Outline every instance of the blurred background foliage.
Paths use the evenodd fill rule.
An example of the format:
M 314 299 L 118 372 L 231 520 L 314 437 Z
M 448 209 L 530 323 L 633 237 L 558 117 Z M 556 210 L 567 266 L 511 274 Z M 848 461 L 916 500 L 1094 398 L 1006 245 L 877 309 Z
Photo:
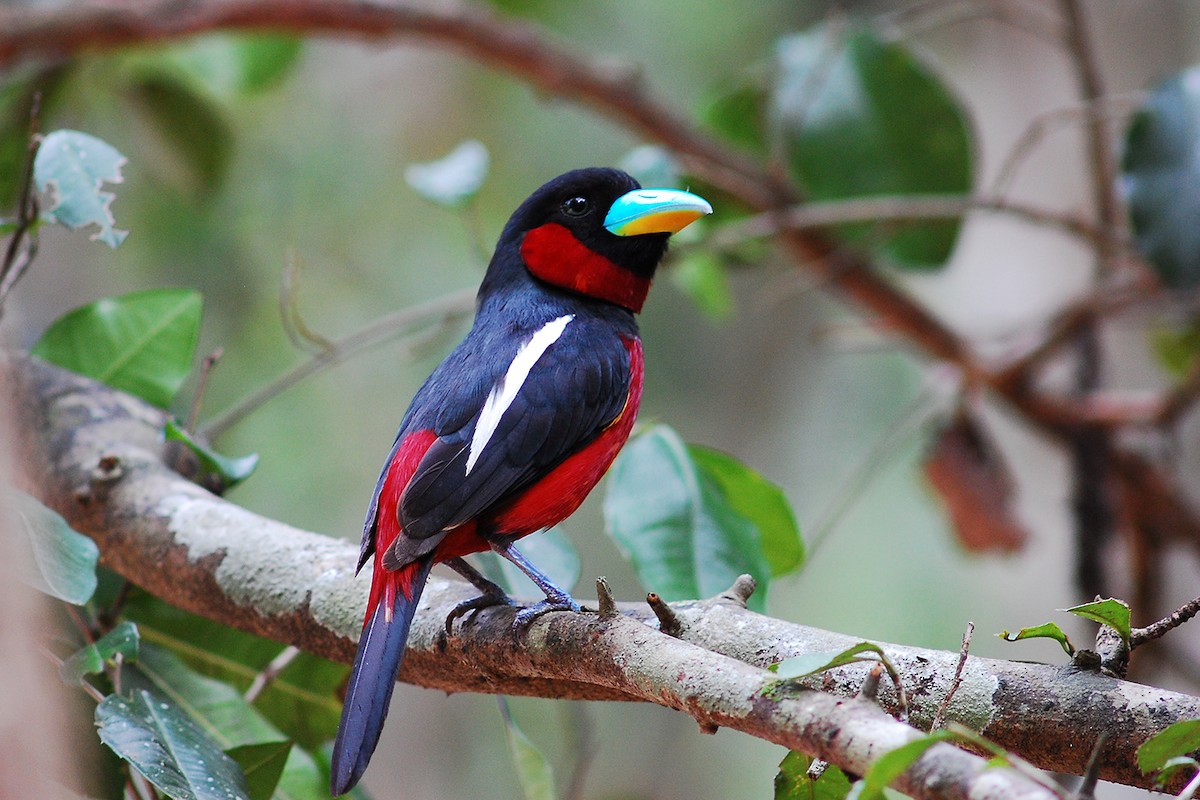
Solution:
M 280 276 L 294 264 L 296 301 L 307 328 L 334 340 L 391 311 L 477 285 L 495 237 L 514 206 L 542 181 L 573 167 L 621 163 L 642 141 L 590 110 L 540 95 L 499 73 L 429 45 L 220 35 L 0 73 L 0 132 L 7 147 L 23 127 L 29 86 L 44 91 L 43 130 L 76 127 L 109 141 L 130 158 L 114 212 L 129 238 L 109 252 L 58 229 L 43 232 L 40 255 L 0 327 L 7 344 L 28 348 L 55 317 L 97 297 L 160 286 L 195 287 L 206 297 L 200 353 L 225 350 L 207 386 L 201 418 L 212 417 L 307 357 L 290 343 L 280 318 Z M 773 583 L 766 610 L 775 616 L 880 640 L 956 650 L 967 619 L 976 622 L 975 655 L 1059 660 L 1052 641 L 1005 645 L 986 634 L 1037 622 L 1082 599 L 1074 587 L 1065 456 L 998 407 L 985 409 L 987 424 L 1014 473 L 1016 518 L 1031 534 L 1011 555 L 970 554 L 957 542 L 920 468 L 931 424 L 947 411 L 945 377 L 878 332 L 768 246 L 739 250 L 737 259 L 703 263 L 694 239 L 666 269 L 641 317 L 648 369 L 642 421 L 670 423 L 685 440 L 734 454 L 786 489 L 809 546 L 805 570 Z M 905 75 L 937 77 L 936 114 L 964 113 L 964 127 L 948 141 L 909 143 L 950 154 L 915 187 L 872 172 L 857 190 L 953 192 L 991 184 L 1031 121 L 1079 103 L 1064 53 L 988 8 L 1038 16 L 1033 4 L 979 2 L 979 14 L 922 14 L 953 3 L 693 2 L 575 4 L 502 0 L 497 11 L 527 18 L 573 48 L 639 69 L 654 95 L 747 145 L 786 141 L 797 160 L 788 165 L 820 200 L 843 196 L 839 158 L 850 148 L 879 148 L 879 142 L 833 129 L 824 140 L 784 128 L 774 139 L 755 120 L 777 63 L 810 57 L 828 28 L 864 20 L 873 33 L 853 41 L 866 58 L 901 58 L 887 48 L 902 41 Z M 224 453 L 260 453 L 258 474 L 229 493 L 233 501 L 300 527 L 358 540 L 364 507 L 403 410 L 422 380 L 468 325 L 462 319 L 417 343 L 385 342 L 280 396 L 219 437 Z M 897 238 L 871 241 L 895 262 L 891 275 L 984 353 L 1001 354 L 1023 345 L 1093 281 L 1093 255 L 1076 240 L 1001 215 L 927 228 L 932 244 Z M 511 710 L 526 732 L 565 771 L 589 718 L 596 757 L 584 794 L 598 799 L 766 796 L 783 752 L 737 733 L 698 736 L 692 721 L 659 708 L 516 700 Z M 436 797 L 516 797 L 520 794 L 493 697 L 449 697 L 402 685 L 367 785 L 377 796 Z M 1156 82 L 1200 59 L 1200 9 L 1185 0 L 1120 0 L 1086 4 L 1118 130 Z M 1008 187 L 1009 196 L 1079 213 L 1088 208 L 1088 168 L 1079 119 L 1051 126 L 1025 154 Z M 461 209 L 433 204 L 405 183 L 406 168 L 444 156 L 466 139 L 485 145 L 491 168 L 475 199 Z M 583 583 L 605 574 L 620 599 L 636 599 L 644 590 L 603 529 L 598 495 L 562 527 L 581 552 Z M 1106 332 L 1116 386 L 1164 387 L 1168 372 L 1150 356 L 1144 329 L 1165 314 L 1140 313 Z M 1195 558 L 1182 552 L 1162 591 L 1170 605 L 1194 595 Z M 21 152 L 0 151 L 0 176 L 19 173 Z M 944 270 L 905 270 L 940 260 L 924 256 L 930 246 L 951 256 Z M 1195 483 L 1196 452 L 1184 447 L 1180 467 Z M 807 114 L 843 114 L 840 94 Z M 727 284 L 729 293 L 699 291 L 705 281 Z M 16 189 L 0 182 L 7 208 Z

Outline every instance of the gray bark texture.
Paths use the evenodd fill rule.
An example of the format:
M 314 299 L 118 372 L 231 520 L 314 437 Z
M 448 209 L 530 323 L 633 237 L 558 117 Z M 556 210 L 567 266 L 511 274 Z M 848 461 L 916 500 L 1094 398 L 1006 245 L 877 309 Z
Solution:
M 959 654 L 883 643 L 882 647 L 900 671 L 909 701 L 911 726 L 893 719 L 896 695 L 885 680 L 877 704 L 855 697 L 866 679 L 867 665 L 839 668 L 809 681 L 808 688 L 781 690 L 767 666 L 792 655 L 843 650 L 858 639 L 758 615 L 744 608 L 748 577 L 717 598 L 670 604 L 678 622 L 669 636 L 647 605 L 617 604 L 617 614 L 555 613 L 539 618 L 519 640 L 511 632 L 512 608 L 487 609 L 446 635 L 444 621 L 453 606 L 474 592 L 468 585 L 434 576 L 422 598 L 400 680 L 449 692 L 471 691 L 560 698 L 647 701 L 688 713 L 707 731 L 724 726 L 826 759 L 853 774 L 861 774 L 882 754 L 917 737 L 928 726 L 952 682 Z M 350 661 L 366 604 L 368 578 L 353 575 L 358 549 L 350 543 L 284 525 L 226 502 L 185 478 L 186 460 L 162 440 L 163 412 L 127 395 L 33 359 L 11 358 L 2 367 L 22 424 L 22 455 L 42 500 L 100 545 L 104 565 L 181 608 L 334 660 Z M 1099 731 L 1108 732 L 1101 759 L 1100 777 L 1125 784 L 1150 786 L 1134 762 L 1136 747 L 1174 721 L 1200 717 L 1200 698 L 1067 668 L 970 657 L 946 715 L 1046 770 L 1081 774 Z M 1012 768 L 988 768 L 983 759 L 947 744 L 933 746 L 893 786 L 915 798 L 1050 797 L 1051 792 Z

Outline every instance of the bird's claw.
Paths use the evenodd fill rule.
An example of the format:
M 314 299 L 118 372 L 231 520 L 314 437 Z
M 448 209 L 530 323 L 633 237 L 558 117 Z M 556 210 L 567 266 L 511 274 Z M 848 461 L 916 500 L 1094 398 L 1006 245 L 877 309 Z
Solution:
M 516 605 L 515 601 L 506 594 L 485 593 L 457 604 L 448 615 L 445 622 L 445 628 L 447 635 L 452 634 L 453 623 L 459 618 L 467 614 L 476 612 L 489 607 L 505 605 L 511 606 Z
M 524 632 L 535 619 L 547 613 L 558 611 L 572 611 L 579 614 L 582 610 L 580 606 L 570 595 L 564 593 L 560 595 L 548 595 L 546 599 L 535 604 L 522 609 L 515 615 L 512 625 L 513 634 L 518 635 Z

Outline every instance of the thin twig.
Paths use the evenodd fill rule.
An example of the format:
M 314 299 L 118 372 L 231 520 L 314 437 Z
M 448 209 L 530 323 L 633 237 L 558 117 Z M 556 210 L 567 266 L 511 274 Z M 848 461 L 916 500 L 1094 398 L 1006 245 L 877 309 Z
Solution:
M 947 2 L 943 0 L 931 0 L 900 9 L 879 18 L 880 24 L 898 28 L 897 39 L 910 39 L 930 30 L 980 19 L 989 20 L 1032 35 L 1055 46 L 1063 46 L 1062 22 L 1046 14 L 1043 19 L 1036 19 L 1036 11 L 1041 9 L 1035 5 L 1028 5 L 1019 9 L 1013 9 L 999 3 L 968 0 L 961 2 Z
M 952 383 L 931 377 L 927 382 L 925 390 L 896 414 L 888 425 L 877 437 L 849 475 L 842 479 L 810 528 L 808 548 L 808 560 L 814 558 L 832 532 L 853 507 L 856 500 L 870 483 L 902 448 L 928 424 L 948 414 L 952 401 L 958 397 L 961 388 L 957 379 Z
M 203 359 L 196 387 L 190 407 L 186 427 L 187 432 L 194 432 L 208 380 L 215 365 L 224 356 L 224 348 L 218 347 L 211 352 Z
M 677 615 L 671 607 L 659 594 L 652 592 L 647 594 L 646 600 L 659 622 L 659 629 L 667 635 L 678 638 L 682 633 L 682 627 Z
M 79 686 L 87 695 L 97 703 L 101 702 L 105 699 L 105 695 L 98 689 L 86 680 L 81 680 Z M 56 669 L 60 669 L 66 661 L 61 658 L 43 645 L 37 645 L 38 649 L 42 654 L 48 660 L 55 665 Z
M 953 679 L 945 697 L 937 708 L 930 727 L 931 732 L 945 726 L 945 716 L 953 697 L 961 686 L 963 673 L 968 656 L 975 623 L 969 621 L 963 636 L 958 660 Z
M 1115 527 L 1116 512 L 1110 490 L 1113 456 L 1113 439 L 1107 430 L 1092 427 L 1071 432 L 1068 437 L 1072 470 L 1072 507 L 1076 536 L 1076 585 L 1086 594 L 1103 593 L 1108 581 L 1101 554 Z M 1085 130 L 1092 193 L 1100 226 L 1104 230 L 1123 234 L 1125 226 L 1116 180 L 1116 166 L 1111 147 L 1108 121 L 1100 115 L 1092 115 Z M 1082 99 L 1090 105 L 1105 95 L 1102 80 L 1080 0 L 1060 0 L 1059 9 L 1067 24 L 1067 44 Z M 1078 351 L 1074 389 L 1077 395 L 1086 396 L 1096 391 L 1102 383 L 1103 355 L 1097 320 L 1091 319 L 1081 326 L 1074 343 Z M 1097 272 L 1102 277 L 1112 274 L 1117 263 L 1118 248 L 1113 240 L 1100 240 L 1095 245 Z
M 1095 791 L 1099 778 L 1099 770 L 1104 746 L 1108 737 L 1107 732 L 1101 731 L 1097 736 L 1086 768 L 1080 782 L 1073 795 L 1072 800 L 1095 800 Z
M 1134 649 L 1148 642 L 1161 637 L 1168 632 L 1190 620 L 1200 612 L 1200 596 L 1184 605 L 1168 616 L 1148 626 L 1132 629 L 1130 637 L 1130 650 Z
M 1104 245 L 1122 249 L 1136 255 L 1136 251 L 1130 241 L 1118 237 L 1074 214 L 1060 212 L 1002 198 L 996 195 L 975 197 L 960 195 L 893 195 L 811 203 L 779 211 L 767 212 L 727 225 L 715 233 L 706 244 L 711 248 L 729 249 L 751 239 L 773 236 L 786 229 L 798 231 L 826 228 L 856 222 L 898 222 L 919 223 L 935 220 L 959 218 L 973 211 L 994 212 L 1013 216 L 1030 223 L 1051 227 L 1080 240 L 1090 246 Z
M 1080 123 L 1090 123 L 1094 118 L 1119 119 L 1128 116 L 1144 97 L 1144 93 L 1138 92 L 1106 96 L 1074 106 L 1050 110 L 1035 117 L 1026 127 L 1015 143 L 1009 150 L 992 183 L 990 195 L 1001 196 L 1007 192 L 1020 167 L 1044 139 L 1056 129 Z
M 336 347 L 334 343 L 314 331 L 307 325 L 299 308 L 299 270 L 296 253 L 289 250 L 280 279 L 279 304 L 280 316 L 288 339 L 297 349 L 310 352 L 315 348 L 318 352 L 331 350 Z
M 315 354 L 309 359 L 242 400 L 201 427 L 201 435 L 208 440 L 213 440 L 263 405 L 304 380 L 364 350 L 394 338 L 419 325 L 432 324 L 432 335 L 440 334 L 441 330 L 469 313 L 474 306 L 474 290 L 462 290 L 434 300 L 404 309 L 381 318 L 359 330 L 333 342 L 333 347 Z M 407 348 L 411 353 L 430 337 L 428 332 L 423 331 Z
M 247 703 L 254 703 L 261 694 L 295 658 L 303 652 L 297 647 L 290 645 L 285 648 L 260 671 L 256 675 L 252 683 L 243 696 Z
M 578 50 L 551 43 L 532 25 L 500 19 L 476 5 L 431 9 L 402 2 L 295 0 L 286 4 L 241 0 L 213 0 L 190 7 L 188 14 L 178 14 L 173 0 L 148 1 L 138 4 L 70 6 L 7 12 L 0 28 L 0 66 L 23 59 L 163 41 L 215 30 L 283 30 L 317 35 L 378 40 L 413 36 L 458 50 L 493 69 L 512 75 L 542 93 L 587 106 L 608 119 L 677 153 L 684 171 L 735 196 L 752 209 L 767 211 L 794 205 L 799 198 L 795 188 L 736 149 L 717 141 L 666 105 L 649 96 L 635 69 L 581 57 Z M 880 325 L 904 337 L 931 358 L 954 363 L 971 383 L 993 387 L 1038 429 L 1061 440 L 1078 424 L 1067 405 L 1047 401 L 1040 393 L 1016 390 L 983 364 L 961 337 L 862 258 L 820 232 L 782 231 L 779 241 L 793 262 L 877 319 Z
M 39 132 L 40 124 L 41 91 L 34 93 L 30 109 L 26 159 L 22 176 L 16 223 L 0 266 L 0 314 L 2 314 L 4 302 L 10 292 L 27 270 L 36 255 L 37 243 L 33 230 L 39 216 L 39 205 L 34 183 L 34 164 L 42 139 Z
M 873 702 L 877 702 L 879 684 L 883 674 L 884 668 L 882 663 L 877 662 L 869 671 L 858 694 L 860 698 Z

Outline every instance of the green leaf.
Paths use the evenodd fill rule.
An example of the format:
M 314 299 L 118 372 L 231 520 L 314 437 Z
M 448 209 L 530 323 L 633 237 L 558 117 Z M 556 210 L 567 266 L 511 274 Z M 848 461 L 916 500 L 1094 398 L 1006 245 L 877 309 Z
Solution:
M 864 661 L 879 661 L 887 667 L 889 674 L 896 675 L 894 667 L 878 645 L 868 642 L 861 642 L 840 652 L 835 653 L 821 652 L 809 653 L 788 658 L 775 664 L 770 665 L 769 669 L 777 674 L 781 680 L 794 680 L 827 671 L 831 669 Z M 864 658 L 865 653 L 873 654 Z
M 763 608 L 771 570 L 760 541 L 757 527 L 731 505 L 720 484 L 698 466 L 688 448 L 671 428 L 660 425 L 649 429 L 625 446 L 610 471 L 603 507 L 608 533 L 631 560 L 644 587 L 669 601 L 713 596 L 728 588 L 743 572 L 752 574 L 760 588 L 749 600 L 755 611 Z
M 102 673 L 106 662 L 114 661 L 118 655 L 126 662 L 136 662 L 139 650 L 140 639 L 136 625 L 131 622 L 126 621 L 120 623 L 98 640 L 85 646 L 64 661 L 59 670 L 61 679 L 69 685 L 79 686 L 83 681 L 85 675 Z
M 310 753 L 297 747 L 293 747 L 289 755 L 282 774 L 273 796 L 275 800 L 329 800 L 329 778 L 330 772 L 329 759 L 319 754 Z M 344 797 L 354 800 L 368 800 L 368 796 L 359 786 Z
M 1157 86 L 1132 120 L 1126 135 L 1122 166 L 1122 174 L 1136 244 L 1169 288 L 1188 289 L 1200 285 L 1200 227 L 1194 223 L 1200 216 L 1200 153 L 1195 143 L 1200 139 L 1200 67 L 1192 67 L 1169 78 Z
M 143 640 L 167 648 L 192 669 L 203 675 L 231 685 L 240 693 L 248 689 L 259 672 L 279 654 L 281 647 L 279 643 L 233 629 L 173 607 L 145 592 L 134 590 L 124 606 L 127 617 L 138 623 Z M 255 701 L 254 708 L 288 737 L 311 751 L 333 737 L 340 717 L 341 707 L 337 692 L 349 671 L 348 667 L 302 652 L 284 668 Z
M 224 750 L 247 744 L 254 744 L 286 738 L 247 703 L 239 692 L 229 685 L 196 673 L 169 651 L 154 644 L 144 635 L 138 664 L 122 669 L 122 686 L 133 691 L 147 691 L 178 706 Z
M 120 171 L 127 159 L 108 143 L 88 134 L 71 130 L 58 130 L 47 135 L 42 142 L 34 161 L 34 180 L 40 192 L 53 192 L 54 200 L 48 211 L 57 221 L 73 229 L 95 224 L 100 230 L 91 237 L 116 249 L 126 237 L 127 231 L 116 230 L 111 208 L 115 195 L 102 189 L 105 183 L 117 184 L 124 181 Z
M 900 194 L 964 194 L 970 192 L 972 179 L 972 137 L 964 112 L 943 83 L 898 42 L 884 42 L 868 30 L 856 30 L 840 40 L 827 25 L 781 39 L 777 45 L 778 77 L 771 104 L 787 149 L 791 171 L 813 201 Z M 882 230 L 869 225 L 842 226 L 839 233 L 866 246 L 905 269 L 936 269 L 943 265 L 953 250 L 959 230 L 958 220 L 939 220 Z
M 1049 622 L 1036 626 L 1023 628 L 1014 634 L 1006 630 L 996 635 L 1005 641 L 1014 642 L 1026 639 L 1041 638 L 1049 638 L 1058 642 L 1068 656 L 1073 656 L 1075 652 L 1074 647 L 1065 633 L 1056 623 Z
M 1075 606 L 1064 610 L 1070 613 L 1105 625 L 1115 630 L 1120 636 L 1126 647 L 1129 647 L 1131 631 L 1131 612 L 1129 606 L 1122 601 L 1109 598 Z
M 226 754 L 240 765 L 245 776 L 250 800 L 271 800 L 279 783 L 292 748 L 291 741 L 281 741 L 239 746 L 228 750 Z
M 1156 778 L 1156 784 L 1160 786 L 1174 779 L 1177 772 L 1184 770 L 1188 770 L 1188 774 L 1194 775 L 1200 771 L 1200 763 L 1197 759 L 1185 756 L 1180 756 L 1168 760 L 1157 773 Z
M 1139 769 L 1144 773 L 1151 773 L 1163 769 L 1171 759 L 1184 756 L 1194 756 L 1200 748 L 1200 719 L 1192 719 L 1174 723 L 1142 744 L 1137 750 L 1137 758 Z
M 128 696 L 110 695 L 97 706 L 95 719 L 101 741 L 164 793 L 179 800 L 226 800 L 248 797 L 245 779 L 238 764 L 226 755 L 212 738 L 174 704 L 153 697 L 148 691 L 138 690 Z
M 909 742 L 882 755 L 870 767 L 865 775 L 856 800 L 884 800 L 884 788 L 888 786 L 924 755 L 927 750 L 939 742 L 953 740 L 958 737 L 952 731 L 941 729 Z
M 202 90 L 178 71 L 159 68 L 144 68 L 137 70 L 129 85 L 130 97 L 149 122 L 148 129 L 161 139 L 178 162 L 168 173 L 178 173 L 181 166 L 189 178 L 184 188 L 191 191 L 211 191 L 219 186 L 233 156 L 234 134 L 225 110 L 211 93 Z
M 1183 379 L 1191 372 L 1200 356 L 1200 319 L 1193 319 L 1180 328 L 1170 328 L 1162 327 L 1151 332 L 1151 345 L 1159 363 L 1175 378 Z
M 797 751 L 790 751 L 781 762 L 774 783 L 774 800 L 845 800 L 851 788 L 850 780 L 841 769 L 831 764 L 827 765 L 817 780 L 813 781 L 807 774 L 814 758 Z
M 704 313 L 712 319 L 717 321 L 726 319 L 732 314 L 734 305 L 725 268 L 720 258 L 709 250 L 692 250 L 674 262 L 669 274 L 673 283 L 682 291 L 689 296 Z
M 553 527 L 543 532 L 521 539 L 517 548 L 558 586 L 569 592 L 577 585 L 581 572 L 581 564 L 578 552 L 571 541 L 559 527 Z M 511 595 L 518 597 L 540 597 L 543 593 L 517 566 L 493 553 L 482 553 L 477 556 L 482 566 L 483 573 L 502 587 Z
M 122 669 L 123 685 L 129 691 L 150 691 L 155 698 L 177 706 L 224 750 L 250 745 L 277 742 L 287 737 L 243 698 L 240 692 L 227 684 L 198 674 L 172 653 L 153 644 L 153 631 L 140 624 L 143 640 L 141 655 L 137 664 Z M 327 775 L 322 776 L 312 756 L 294 747 L 287 759 L 275 796 L 281 800 L 292 798 L 328 798 Z M 194 640 L 192 646 L 198 650 L 206 648 L 219 649 L 223 646 L 219 637 Z M 324 739 L 331 738 L 336 722 L 324 732 Z
M 477 194 L 487 175 L 489 167 L 489 152 L 483 144 L 475 140 L 467 140 L 458 145 L 451 153 L 436 161 L 411 164 L 405 169 L 404 178 L 411 188 L 427 200 L 443 206 L 454 208 L 463 206 Z
M 236 94 L 250 95 L 272 88 L 280 83 L 297 62 L 302 51 L 302 41 L 295 36 L 271 34 L 217 34 L 200 37 L 170 49 L 166 58 L 202 84 L 210 91 L 224 98 L 233 99 Z
M 37 572 L 21 574 L 23 580 L 40 591 L 69 603 L 81 605 L 90 599 L 97 587 L 96 570 L 99 554 L 96 544 L 88 537 L 72 529 L 60 515 L 25 493 L 11 489 L 0 493 L 0 502 L 9 507 L 19 528 L 24 531 L 31 550 L 31 559 L 18 559 L 19 566 L 32 565 Z
M 502 717 L 513 763 L 526 800 L 553 800 L 557 797 L 553 769 L 547 758 L 528 738 L 516 723 L 508 709 L 506 698 L 499 697 Z
M 689 445 L 689 452 L 700 468 L 722 487 L 726 498 L 734 510 L 754 523 L 758 530 L 763 552 L 770 566 L 773 578 L 795 571 L 803 564 L 805 553 L 803 541 L 790 504 L 781 488 L 735 458 L 723 452 L 697 445 Z
M 224 456 L 199 443 L 173 419 L 168 419 L 165 424 L 164 435 L 166 439 L 183 442 L 198 458 L 206 475 L 215 477 L 222 487 L 229 488 L 243 481 L 253 473 L 259 462 L 258 454 L 254 453 L 238 458 L 232 458 Z
M 767 122 L 769 115 L 770 96 L 764 85 L 765 81 L 751 79 L 731 87 L 715 91 L 703 104 L 699 116 L 703 123 L 734 144 L 760 155 L 767 154 Z
M 190 289 L 160 289 L 132 293 L 115 298 L 107 298 L 74 310 L 52 323 L 32 349 L 33 354 L 58 365 L 130 393 L 161 407 L 167 406 L 178 392 L 191 369 L 199 333 L 202 305 L 200 293 Z

